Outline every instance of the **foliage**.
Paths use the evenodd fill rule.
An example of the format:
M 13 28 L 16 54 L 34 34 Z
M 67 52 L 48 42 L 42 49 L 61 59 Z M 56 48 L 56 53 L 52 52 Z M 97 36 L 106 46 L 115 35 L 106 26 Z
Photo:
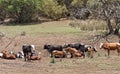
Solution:
M 67 10 L 64 4 L 63 6 L 59 5 L 58 4 L 56 1 L 52 0 L 44 0 L 44 3 L 42 5 L 42 10 L 45 15 L 55 20 L 62 18 L 60 17 L 65 17 L 67 12 Z
M 31 21 L 33 16 L 35 13 L 37 9 L 37 5 L 38 7 L 37 2 L 38 4 L 40 0 L 1 0 L 0 3 L 1 3 L 0 6 L 1 4 L 0 8 L 5 8 L 3 10 L 5 11 L 6 15 L 5 17 L 9 17 L 14 19 L 15 21 L 19 23 L 23 23 L 30 22 Z
M 76 6 L 81 7 L 83 6 L 83 0 L 73 0 L 72 5 L 72 6 Z

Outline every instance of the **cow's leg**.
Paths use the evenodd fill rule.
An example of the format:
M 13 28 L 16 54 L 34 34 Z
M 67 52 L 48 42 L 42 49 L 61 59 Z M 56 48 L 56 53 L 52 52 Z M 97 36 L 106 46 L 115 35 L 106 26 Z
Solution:
M 28 62 L 29 58 L 30 57 L 28 51 L 26 56 L 28 56 L 26 58 Z
M 26 57 L 27 57 L 26 53 L 24 53 L 24 61 L 26 61 Z
M 119 57 L 120 51 L 119 47 L 117 50 L 117 51 Z
M 71 53 L 71 58 L 73 58 L 73 53 Z
M 91 57 L 92 59 L 93 57 L 94 51 L 91 51 L 90 55 Z
M 49 53 L 52 55 L 50 55 L 52 59 L 53 56 L 53 53 Z M 54 57 L 55 57 L 55 56 L 54 55 Z
M 30 60 L 31 58 L 31 53 L 29 51 L 28 55 L 28 58 L 26 59 Z
M 85 57 L 85 53 L 83 51 L 82 55 L 84 59 Z

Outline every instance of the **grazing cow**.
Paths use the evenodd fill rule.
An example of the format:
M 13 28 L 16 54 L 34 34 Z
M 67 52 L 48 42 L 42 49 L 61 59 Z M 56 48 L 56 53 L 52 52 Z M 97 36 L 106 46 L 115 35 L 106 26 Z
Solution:
M 93 58 L 94 51 L 95 52 L 97 52 L 96 48 L 92 46 L 89 46 L 87 47 L 88 57 Z
M 25 44 L 22 46 L 22 48 L 24 55 L 25 61 L 30 60 L 31 57 L 33 52 L 35 52 L 35 47 L 36 46 L 32 45 L 27 44 L 29 45 Z
M 53 57 L 52 51 L 53 52 L 55 50 L 62 51 L 63 49 L 64 48 L 60 45 L 55 45 L 57 46 L 53 45 L 49 45 L 45 44 L 44 47 L 45 50 L 46 48 L 48 52 L 49 52 L 51 57 Z
M 63 51 L 54 50 L 52 53 L 53 54 L 55 58 L 62 58 L 66 57 L 66 53 Z
M 119 57 L 120 49 L 120 43 L 101 43 L 100 46 L 100 50 L 102 48 L 106 50 L 107 50 L 108 54 L 109 57 L 110 54 L 110 50 L 117 50 L 118 55 Z
M 3 58 L 8 59 L 16 59 L 16 55 L 14 54 L 10 54 L 10 53 L 6 51 L 2 51 L 3 55 Z

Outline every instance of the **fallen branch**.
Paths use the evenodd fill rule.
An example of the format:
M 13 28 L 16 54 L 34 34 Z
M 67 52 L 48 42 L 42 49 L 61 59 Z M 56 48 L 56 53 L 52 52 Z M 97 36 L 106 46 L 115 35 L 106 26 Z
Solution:
M 5 46 L 5 49 L 9 46 L 18 35 L 16 35 L 16 36 L 12 38 L 10 42 Z

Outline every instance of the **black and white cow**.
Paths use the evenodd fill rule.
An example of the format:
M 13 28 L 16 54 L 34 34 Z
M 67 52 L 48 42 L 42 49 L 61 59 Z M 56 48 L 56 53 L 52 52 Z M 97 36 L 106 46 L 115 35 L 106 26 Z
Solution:
M 22 46 L 22 50 L 24 54 L 25 61 L 30 60 L 30 59 L 32 55 L 33 52 L 34 54 L 35 50 L 35 45 L 25 44 Z

